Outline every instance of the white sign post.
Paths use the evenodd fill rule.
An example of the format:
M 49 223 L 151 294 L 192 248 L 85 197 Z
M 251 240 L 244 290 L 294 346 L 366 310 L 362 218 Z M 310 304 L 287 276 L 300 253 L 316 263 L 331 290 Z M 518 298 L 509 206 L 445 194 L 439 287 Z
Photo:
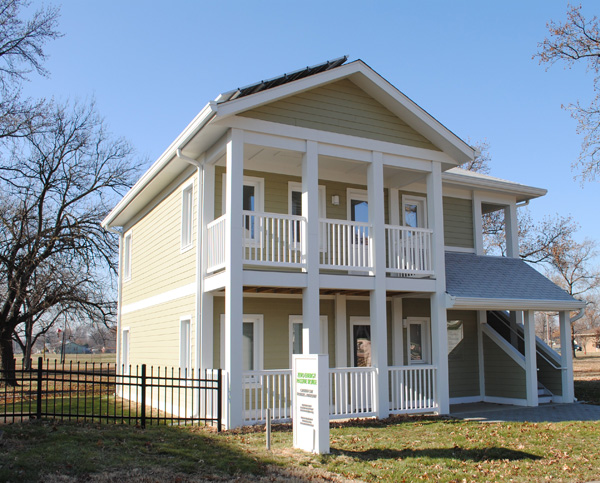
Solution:
M 305 354 L 293 355 L 293 371 L 292 375 L 293 393 L 293 433 L 294 447 L 309 452 L 320 454 L 329 453 L 329 398 L 328 355 Z

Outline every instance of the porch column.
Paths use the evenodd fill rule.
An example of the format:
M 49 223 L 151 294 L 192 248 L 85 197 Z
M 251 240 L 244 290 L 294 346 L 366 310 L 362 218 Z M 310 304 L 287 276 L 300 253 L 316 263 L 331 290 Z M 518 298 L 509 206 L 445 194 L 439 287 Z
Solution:
M 213 354 L 214 341 L 213 336 L 213 294 L 204 291 L 204 280 L 207 274 L 208 250 L 206 225 L 214 220 L 214 193 L 215 169 L 213 164 L 205 164 L 201 172 L 202 176 L 201 180 L 202 188 L 199 192 L 203 194 L 199 202 L 199 210 L 202 210 L 202 215 L 198 221 L 198 232 L 201 236 L 199 249 L 201 252 L 200 282 L 199 333 L 198 347 L 199 353 L 199 368 L 202 370 L 214 367 Z
M 376 413 L 377 418 L 385 418 L 389 416 L 389 396 L 387 346 L 386 282 L 386 256 L 385 237 L 383 165 L 383 156 L 381 152 L 372 152 L 372 160 L 367 169 L 368 205 L 368 216 L 371 227 L 369 237 L 369 247 L 374 273 L 375 288 L 370 293 L 370 313 L 372 342 L 371 346 L 372 364 L 377 370 Z
M 535 311 L 525 311 L 524 335 L 525 355 L 526 385 L 527 406 L 538 406 L 538 395 L 536 353 L 535 322 Z
M 307 221 L 305 226 L 304 235 L 302 239 L 302 255 L 305 266 L 303 270 L 307 272 L 307 286 L 303 290 L 303 354 L 318 354 L 320 350 L 320 331 L 319 326 L 320 322 L 319 289 L 319 233 L 318 184 L 318 144 L 313 141 L 307 141 L 306 148 L 302 162 L 302 212 Z
M 514 258 L 519 258 L 518 228 L 517 211 L 515 203 L 512 203 L 504 208 L 505 226 L 507 257 Z
M 392 312 L 392 329 L 393 341 L 392 345 L 393 349 L 393 362 L 394 366 L 400 366 L 404 365 L 404 359 L 403 354 L 404 354 L 403 331 L 403 299 L 399 295 L 392 298 L 391 308 Z
M 226 214 L 225 261 L 226 265 L 225 296 L 225 369 L 227 373 L 228 381 L 226 395 L 224 399 L 224 414 L 227 429 L 241 426 L 243 422 L 242 389 L 242 355 L 243 299 L 243 270 L 241 241 L 243 233 L 242 215 L 243 173 L 243 131 L 232 128 L 226 148 Z
M 436 367 L 437 399 L 440 414 L 449 414 L 449 387 L 447 337 L 447 321 L 445 287 L 445 260 L 444 241 L 441 166 L 439 162 L 432 162 L 432 172 L 427 174 L 427 205 L 429 226 L 433 232 L 433 238 L 432 255 L 435 280 L 435 291 L 430 298 L 431 313 L 432 363 Z
M 347 350 L 348 346 L 347 335 L 347 321 L 346 300 L 346 296 L 341 294 L 335 294 L 335 344 L 336 360 L 335 367 L 348 367 L 348 363 Z
M 560 339 L 561 345 L 561 365 L 562 369 L 561 373 L 562 383 L 562 403 L 569 403 L 574 401 L 573 363 L 572 358 L 572 351 L 571 328 L 570 313 L 567 311 L 560 311 L 559 316 Z

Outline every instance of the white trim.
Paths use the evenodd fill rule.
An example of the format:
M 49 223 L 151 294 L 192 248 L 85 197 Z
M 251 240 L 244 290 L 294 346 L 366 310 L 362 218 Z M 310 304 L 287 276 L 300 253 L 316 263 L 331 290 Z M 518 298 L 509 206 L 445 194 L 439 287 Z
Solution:
M 418 226 L 413 228 L 428 228 L 427 211 L 427 198 L 425 197 L 410 195 L 403 194 L 402 197 L 401 215 L 402 219 L 402 226 L 409 226 L 406 224 L 405 207 L 406 204 L 415 204 L 417 207 L 417 218 Z
M 243 314 L 243 318 L 242 323 L 252 323 L 253 325 L 254 350 L 253 371 L 262 371 L 264 366 L 264 318 L 263 314 Z M 225 314 L 220 314 L 220 365 L 222 369 L 225 365 Z
M 194 200 L 194 178 L 192 180 L 181 187 L 181 216 L 180 239 L 180 253 L 186 252 L 193 248 L 193 240 Z M 189 205 L 185 202 L 188 195 L 190 196 Z M 184 240 L 186 233 L 189 237 L 189 240 Z
M 452 246 L 445 246 L 444 249 L 446 251 L 464 253 L 476 253 L 476 252 L 475 248 L 456 247 Z
M 481 324 L 482 333 L 484 334 L 510 357 L 523 369 L 525 369 L 525 357 L 507 341 L 501 336 L 493 329 L 486 324 Z
M 243 186 L 253 186 L 255 189 L 255 207 L 253 211 L 259 213 L 264 212 L 264 178 L 247 176 L 243 176 Z M 222 173 L 222 202 L 221 215 L 226 214 L 225 205 L 226 207 L 226 193 L 227 189 L 226 178 L 226 173 Z
M 371 327 L 370 316 L 349 316 L 350 327 L 350 331 L 348 343 L 350 351 L 351 361 L 352 367 L 357 367 L 355 358 L 354 337 L 354 326 L 361 325 L 365 325 Z M 370 343 L 373 343 L 372 339 Z
M 469 309 L 478 310 L 482 309 L 489 310 L 536 310 L 540 311 L 569 310 L 576 310 L 584 307 L 585 303 L 581 301 L 537 300 L 521 299 L 505 299 L 465 297 L 458 297 L 450 296 L 450 306 L 447 306 L 448 309 Z
M 482 402 L 484 398 L 480 395 L 476 395 L 478 396 L 458 397 L 450 398 L 449 401 L 450 405 L 465 404 L 471 403 Z M 459 414 L 461 413 L 456 413 Z
M 493 190 L 503 192 L 502 195 L 498 194 L 486 193 L 484 201 L 494 203 L 502 200 L 503 202 L 511 200 L 506 196 L 517 196 L 521 195 L 521 199 L 517 199 L 517 201 L 522 201 L 543 196 L 548 193 L 546 189 L 539 188 L 528 186 L 502 179 L 476 177 L 466 171 L 463 173 L 447 171 L 442 174 L 442 179 L 445 183 L 450 185 L 454 184 L 463 187 L 468 187 Z
M 145 309 L 191 295 L 195 295 L 196 291 L 196 283 L 195 282 L 147 298 L 136 302 L 128 304 L 122 307 L 122 314 L 125 314 Z
M 288 214 L 292 215 L 292 191 L 298 192 L 302 194 L 302 183 L 292 181 L 288 181 Z M 326 218 L 326 188 L 323 184 L 318 186 L 319 196 L 319 218 Z
M 132 252 L 133 246 L 132 231 L 134 230 L 130 230 L 122 236 L 124 241 L 123 244 L 123 268 L 124 266 L 123 275 L 123 282 L 131 281 L 132 275 Z M 129 238 L 129 244 L 126 243 Z
M 328 317 L 324 315 L 319 316 L 320 322 L 319 330 L 320 336 L 320 354 L 329 354 L 328 339 Z M 302 315 L 290 315 L 289 318 L 289 364 L 290 369 L 292 366 L 293 344 L 293 324 L 300 324 L 302 327 L 303 321 Z M 302 330 L 300 334 L 304 334 Z M 301 342 L 301 350 L 303 346 Z
M 127 333 L 127 338 L 126 351 L 125 347 L 121 347 L 121 365 L 123 368 L 123 374 L 128 376 L 130 372 L 129 367 L 131 364 L 130 356 L 131 338 L 131 331 L 130 326 L 122 327 L 121 334 L 121 344 L 124 345 L 124 333 Z M 127 361 L 123 360 L 123 355 L 127 355 L 126 356 Z
M 346 188 L 347 202 L 346 201 L 347 208 L 347 221 L 357 221 L 352 219 L 351 214 L 352 214 L 351 207 L 351 200 L 361 201 L 368 202 L 368 190 L 359 189 L 353 188 Z M 369 223 L 369 220 L 366 222 Z
M 192 367 L 191 347 L 192 327 L 192 315 L 181 316 L 179 320 L 180 323 L 179 328 L 179 365 L 182 377 L 189 377 Z M 185 373 L 187 369 L 188 374 Z
M 405 344 L 406 342 L 407 366 L 417 365 L 415 366 L 424 365 L 432 365 L 431 321 L 429 317 L 406 317 L 406 324 L 407 334 Z M 420 325 L 422 332 L 421 339 L 423 347 L 422 348 L 422 353 L 423 359 L 420 361 L 415 361 L 411 360 L 410 341 L 410 325 Z
M 483 397 L 483 402 L 510 405 L 527 406 L 527 399 L 510 398 L 502 397 L 488 396 Z

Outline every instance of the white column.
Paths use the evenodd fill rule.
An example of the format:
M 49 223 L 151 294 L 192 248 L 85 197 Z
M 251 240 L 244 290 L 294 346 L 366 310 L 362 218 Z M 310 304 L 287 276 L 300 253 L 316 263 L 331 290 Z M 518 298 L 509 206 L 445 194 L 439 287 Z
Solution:
M 535 311 L 524 311 L 525 318 L 524 329 L 525 361 L 526 381 L 526 386 L 527 406 L 538 406 L 538 382 L 537 375 L 536 352 L 535 323 Z
M 372 364 L 377 370 L 376 415 L 379 419 L 389 417 L 389 394 L 387 348 L 386 282 L 386 256 L 385 237 L 383 165 L 383 155 L 379 152 L 372 152 L 372 160 L 367 169 L 368 203 L 368 215 L 371 226 L 369 237 L 369 247 L 374 270 L 375 288 L 370 293 L 370 307 Z
M 303 353 L 319 354 L 320 350 L 320 323 L 319 318 L 320 314 L 319 299 L 319 216 L 318 201 L 319 197 L 318 188 L 318 144 L 308 140 L 302 162 L 302 212 L 307 221 L 305 227 L 302 248 L 302 254 L 305 265 L 304 269 L 307 273 L 307 287 L 303 289 Z
M 485 368 L 483 346 L 483 332 L 482 325 L 487 323 L 487 311 L 477 311 L 477 326 L 478 348 L 478 370 L 480 394 L 483 401 L 485 397 Z
M 480 194 L 474 190 L 473 195 L 473 210 L 474 232 L 474 243 L 475 253 L 478 255 L 484 255 L 483 242 L 483 219 L 481 202 L 482 202 Z
M 430 298 L 431 312 L 432 362 L 436 366 L 437 400 L 440 414 L 449 414 L 449 386 L 447 344 L 447 323 L 445 287 L 445 263 L 442 192 L 441 167 L 440 162 L 432 162 L 432 172 L 427 174 L 427 197 L 428 223 L 433 232 L 433 245 L 432 250 L 435 281 L 435 292 Z
M 202 178 L 200 182 L 203 188 L 198 192 L 203 194 L 198 207 L 202 210 L 202 217 L 199 216 L 199 225 L 198 232 L 201 236 L 199 246 L 201 253 L 201 267 L 200 271 L 201 279 L 200 289 L 199 328 L 199 340 L 198 342 L 200 354 L 200 367 L 202 370 L 214 367 L 213 356 L 214 339 L 213 330 L 214 323 L 213 318 L 213 295 L 204 291 L 204 280 L 206 276 L 206 270 L 208 258 L 207 232 L 206 225 L 214 220 L 214 194 L 215 172 L 214 165 L 205 164 L 202 170 Z
M 518 228 L 517 211 L 515 203 L 512 203 L 504 208 L 505 224 L 505 232 L 506 240 L 507 256 L 511 258 L 519 258 Z
M 348 348 L 347 337 L 347 321 L 346 300 L 346 296 L 341 294 L 335 294 L 335 335 L 336 367 L 348 367 L 348 363 L 347 352 Z
M 559 314 L 559 324 L 560 332 L 561 352 L 562 382 L 562 403 L 569 403 L 574 401 L 573 369 L 572 352 L 571 327 L 570 313 L 567 311 L 561 311 Z
M 243 174 L 243 131 L 232 128 L 226 150 L 226 211 L 227 217 L 226 224 L 225 251 L 226 271 L 225 294 L 225 369 L 228 373 L 228 384 L 225 400 L 225 416 L 227 429 L 238 427 L 243 424 L 242 405 L 242 335 L 243 313 L 243 271 L 241 242 L 242 238 Z
M 403 299 L 399 296 L 394 296 L 391 305 L 392 314 L 393 356 L 393 362 L 394 366 L 402 366 L 404 361 L 403 360 L 404 347 L 403 340 L 403 323 L 402 319 L 403 315 Z

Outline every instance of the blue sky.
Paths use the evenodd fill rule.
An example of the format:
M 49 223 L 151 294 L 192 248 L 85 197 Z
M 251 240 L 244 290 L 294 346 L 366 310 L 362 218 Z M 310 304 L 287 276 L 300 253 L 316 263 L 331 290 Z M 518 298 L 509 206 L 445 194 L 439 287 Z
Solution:
M 153 162 L 207 102 L 222 92 L 346 54 L 353 60 L 360 58 L 463 139 L 486 140 L 491 144 L 492 175 L 547 189 L 549 195 L 529 205 L 535 219 L 548 214 L 572 214 L 581 226 L 578 237 L 600 239 L 597 211 L 600 199 L 600 181 L 582 185 L 573 179 L 571 164 L 578 156 L 581 140 L 574 122 L 560 104 L 592 99 L 592 77 L 582 65 L 568 71 L 557 65 L 548 71 L 531 57 L 546 34 L 546 21 L 564 19 L 568 2 L 543 0 L 488 2 L 474 1 L 307 1 L 299 2 L 277 1 L 234 2 L 228 1 L 92 1 L 70 0 L 61 3 L 60 30 L 66 35 L 48 45 L 50 79 L 35 77 L 24 88 L 28 95 L 82 100 L 93 97 L 113 133 L 128 138 L 140 155 Z M 582 10 L 587 17 L 595 15 L 595 2 L 586 2 Z

